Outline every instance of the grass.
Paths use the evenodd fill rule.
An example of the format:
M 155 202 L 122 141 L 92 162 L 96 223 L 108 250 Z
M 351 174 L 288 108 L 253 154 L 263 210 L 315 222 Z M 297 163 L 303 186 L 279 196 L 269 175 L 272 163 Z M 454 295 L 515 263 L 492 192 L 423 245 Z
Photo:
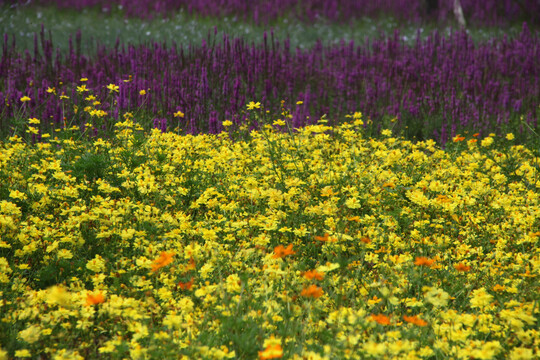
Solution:
M 503 138 L 456 137 L 443 152 L 431 141 L 412 143 L 383 130 L 381 139 L 368 138 L 359 112 L 337 127 L 325 126 L 326 121 L 301 129 L 290 129 L 288 113 L 273 115 L 251 102 L 248 111 L 252 120 L 267 124 L 258 132 L 226 125 L 229 130 L 217 135 L 186 136 L 157 130 L 147 133 L 127 113 L 111 138 L 73 138 L 80 130 L 55 131 L 42 143 L 30 144 L 31 131 L 0 143 L 0 290 L 3 319 L 0 325 L 0 359 L 33 357 L 83 359 L 164 358 L 239 359 L 303 358 L 318 359 L 377 358 L 447 359 L 465 356 L 480 359 L 531 359 L 539 355 L 538 332 L 540 254 L 536 245 L 540 236 L 539 157 L 525 147 L 515 144 L 511 133 Z
M 370 38 L 391 34 L 398 28 L 403 38 L 413 43 L 419 30 L 422 37 L 436 30 L 448 35 L 456 28 L 454 23 L 425 23 L 421 24 L 414 22 L 404 23 L 389 17 L 378 19 L 363 18 L 348 24 L 328 23 L 324 21 L 308 24 L 285 18 L 279 19 L 268 27 L 254 25 L 231 18 L 220 19 L 200 17 L 179 13 L 167 18 L 160 18 L 150 21 L 133 18 L 126 18 L 119 12 L 104 14 L 95 9 L 86 9 L 81 12 L 65 9 L 57 9 L 53 7 L 21 6 L 13 9 L 6 6 L 0 8 L 0 32 L 17 36 L 17 46 L 21 49 L 34 50 L 34 35 L 39 33 L 42 25 L 51 33 L 53 41 L 62 51 L 69 50 L 69 38 L 74 36 L 79 29 L 82 33 L 82 52 L 86 54 L 94 54 L 98 44 L 113 47 L 118 40 L 122 43 L 140 44 L 155 41 L 169 44 L 173 41 L 180 45 L 194 44 L 198 45 L 216 28 L 219 33 L 237 36 L 256 43 L 261 41 L 263 33 L 272 28 L 277 39 L 290 38 L 292 50 L 298 47 L 303 49 L 310 48 L 320 39 L 324 43 L 337 43 L 343 40 L 361 43 Z M 479 27 L 472 25 L 468 30 L 474 41 L 485 41 L 494 37 L 515 36 L 521 31 L 521 24 L 514 24 L 508 27 Z

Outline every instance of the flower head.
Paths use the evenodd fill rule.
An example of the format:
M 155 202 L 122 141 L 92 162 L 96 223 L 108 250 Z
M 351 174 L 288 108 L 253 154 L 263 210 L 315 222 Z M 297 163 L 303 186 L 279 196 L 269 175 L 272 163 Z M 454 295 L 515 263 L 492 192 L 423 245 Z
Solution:
M 289 244 L 286 249 L 283 245 L 278 245 L 278 246 L 274 248 L 274 253 L 273 258 L 282 258 L 288 255 L 292 255 L 296 253 L 296 252 L 292 250 L 293 245 L 291 244 Z
M 372 314 L 371 316 L 371 320 L 377 322 L 378 324 L 385 325 L 390 325 L 390 317 L 387 316 L 383 314 Z
M 183 290 L 191 290 L 194 280 L 192 277 L 188 282 L 182 283 L 184 282 L 179 282 L 178 285 L 179 288 Z
M 84 83 L 83 85 L 79 86 L 77 86 L 77 92 L 79 93 L 88 92 L 89 90 Z
M 310 270 L 308 271 L 307 271 L 302 275 L 306 278 L 310 280 L 316 279 L 317 280 L 323 280 L 324 276 L 324 274 L 316 270 Z
M 314 236 L 315 240 L 323 242 L 337 242 L 337 239 L 334 237 L 330 237 L 328 233 L 325 233 L 324 236 Z
M 428 325 L 428 324 L 425 320 L 421 319 L 416 316 L 411 316 L 403 315 L 403 318 L 406 322 L 411 323 L 415 325 L 423 327 Z
M 458 263 L 460 264 L 455 264 L 454 267 L 457 271 L 462 272 L 466 272 L 470 271 L 471 267 L 462 263 Z
M 119 93 L 119 86 L 118 86 L 114 84 L 111 84 L 107 85 L 107 90 L 108 88 L 110 93 L 115 92 Z
M 261 103 L 260 102 L 256 102 L 256 103 L 252 101 L 246 105 L 248 110 L 257 109 L 259 109 L 261 105 Z
M 324 291 L 323 292 L 322 288 L 312 284 L 308 288 L 304 288 L 301 292 L 301 295 L 305 297 L 310 297 L 317 298 L 323 295 Z
M 417 266 L 425 266 L 430 267 L 435 261 L 434 259 L 430 259 L 425 257 L 416 257 L 414 264 Z
M 89 293 L 87 294 L 86 305 L 88 306 L 100 304 L 105 302 L 105 296 L 101 293 L 93 294 Z
M 172 259 L 175 254 L 172 252 L 161 252 L 159 257 L 155 260 L 154 261 L 151 268 L 153 273 L 154 272 L 155 272 L 161 268 L 169 264 L 173 261 Z
M 479 288 L 481 289 L 474 290 L 471 295 L 470 304 L 471 304 L 471 308 L 483 308 L 487 306 L 492 302 L 493 296 L 487 292 L 485 288 Z
M 280 344 L 271 344 L 266 347 L 264 351 L 260 351 L 259 354 L 259 358 L 260 360 L 273 359 L 277 359 L 282 357 L 283 355 L 283 350 Z

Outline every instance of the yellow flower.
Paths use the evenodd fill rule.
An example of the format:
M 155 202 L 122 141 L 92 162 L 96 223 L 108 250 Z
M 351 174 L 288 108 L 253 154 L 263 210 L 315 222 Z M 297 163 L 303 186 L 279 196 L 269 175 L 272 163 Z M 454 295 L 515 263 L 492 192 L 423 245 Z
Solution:
M 28 120 L 29 124 L 40 124 L 40 120 L 36 118 L 31 118 Z
M 52 359 L 55 360 L 84 360 L 84 358 L 80 355 L 78 351 L 69 350 L 63 349 L 61 349 L 54 355 Z
M 28 196 L 24 193 L 17 190 L 13 190 L 11 191 L 10 192 L 9 197 L 13 199 L 25 200 L 27 197 Z
M 24 341 L 30 344 L 36 342 L 40 339 L 41 331 L 38 325 L 32 325 L 27 328 L 23 330 L 18 333 L 18 337 Z
M 303 101 L 297 101 L 296 104 L 298 105 L 302 105 L 303 103 Z
M 88 92 L 90 90 L 88 89 L 87 89 L 85 84 L 84 84 L 80 86 L 77 86 L 77 89 L 76 89 L 78 93 Z
M 34 127 L 29 127 L 28 130 L 26 130 L 27 133 L 36 134 L 36 136 L 39 132 L 39 129 L 38 129 Z
M 361 207 L 361 205 L 357 198 L 350 198 L 346 200 L 345 205 L 346 206 L 351 209 L 357 209 Z
M 86 265 L 86 268 L 94 272 L 100 272 L 104 270 L 105 268 L 105 262 L 101 256 L 100 255 L 96 255 L 93 259 L 89 260 Z
M 118 86 L 114 84 L 111 84 L 107 85 L 107 90 L 108 88 L 110 93 L 115 92 L 119 92 L 119 86 Z
M 529 348 L 520 347 L 516 347 L 515 349 L 514 347 L 510 353 L 509 359 L 512 360 L 531 360 L 535 358 L 533 352 L 533 350 Z
M 29 97 L 25 95 L 26 96 L 21 97 L 20 99 L 21 103 L 22 101 L 23 103 L 31 100 L 31 98 L 29 98 Z
M 84 77 L 79 80 L 82 82 L 84 82 L 89 81 L 87 80 L 89 79 Z
M 59 259 L 69 259 L 73 258 L 73 255 L 71 251 L 67 249 L 60 249 L 62 250 L 58 251 L 57 255 Z
M 98 348 L 98 352 L 101 353 L 111 353 L 115 351 L 116 351 L 116 346 L 114 341 L 107 341 L 104 345 L 104 346 Z
M 481 289 L 474 290 L 472 293 L 472 297 L 470 301 L 472 309 L 473 308 L 483 308 L 487 306 L 492 302 L 493 296 L 488 293 L 487 292 L 485 288 L 479 288 Z
M 363 344 L 363 348 L 365 352 L 374 357 L 382 357 L 382 355 L 386 352 L 386 348 L 385 344 L 381 343 L 377 343 L 370 341 L 368 342 Z
M 241 281 L 238 275 L 236 274 L 231 274 L 233 275 L 229 275 L 226 279 L 226 287 L 228 292 L 240 292 L 241 290 Z
M 437 307 L 442 307 L 446 306 L 450 298 L 449 294 L 444 291 L 445 290 L 434 288 L 429 288 L 429 289 L 425 295 L 426 301 Z
M 66 307 L 71 303 L 72 296 L 65 288 L 58 286 L 53 286 L 47 290 L 47 297 L 45 301 L 50 305 L 57 304 L 61 306 Z
M 509 133 L 506 135 L 506 139 L 510 141 L 514 139 L 515 138 L 513 133 Z
M 231 125 L 233 124 L 230 120 L 227 120 L 223 121 L 222 125 L 225 127 L 233 126 Z
M 176 111 L 178 112 L 174 113 L 174 117 L 178 117 L 182 118 L 186 115 L 182 112 L 180 111 Z
M 483 147 L 487 147 L 491 145 L 494 141 L 495 140 L 491 137 L 488 137 L 484 138 L 481 142 L 481 146 Z
M 261 103 L 260 102 L 256 102 L 256 103 L 252 101 L 246 105 L 248 110 L 257 109 L 259 109 L 261 105 Z
M 140 90 L 139 93 L 141 96 L 146 95 L 146 91 L 143 89 L 144 90 Z
M 470 355 L 474 358 L 479 359 L 491 359 L 495 357 L 502 349 L 502 347 L 499 341 L 489 341 L 482 345 L 483 346 L 479 349 L 475 349 L 472 351 Z
M 21 349 L 23 350 L 16 350 L 15 353 L 15 357 L 26 358 L 32 357 L 32 356 L 29 350 L 25 349 Z

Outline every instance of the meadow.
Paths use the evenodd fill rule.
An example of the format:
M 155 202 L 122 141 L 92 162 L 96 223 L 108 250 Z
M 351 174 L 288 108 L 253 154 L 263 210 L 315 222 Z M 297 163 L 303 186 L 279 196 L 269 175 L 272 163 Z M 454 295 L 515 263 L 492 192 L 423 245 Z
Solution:
M 96 53 L 83 51 L 82 31 L 74 34 L 67 48 L 56 47 L 44 26 L 36 35 L 33 49 L 20 48 L 6 31 L 0 66 L 0 224 L 0 359 L 398 359 L 534 359 L 540 357 L 538 318 L 540 311 L 540 172 L 538 24 L 521 24 L 515 34 L 483 40 L 465 32 L 439 33 L 436 29 L 407 43 L 398 31 L 356 42 L 318 41 L 303 49 L 274 34 L 268 26 L 293 17 L 258 17 L 232 0 L 217 14 L 187 7 L 183 12 L 199 12 L 209 24 L 213 16 L 239 16 L 246 25 L 261 28 L 258 42 L 216 31 L 187 45 L 161 42 L 100 44 Z M 483 26 L 505 24 L 489 1 L 482 12 L 472 2 L 463 0 L 467 18 Z M 318 15 L 303 20 L 314 21 L 323 14 L 330 27 L 344 20 L 328 0 L 321 9 L 316 1 L 306 1 Z M 167 12 L 176 2 L 137 2 L 138 6 L 158 4 Z M 127 5 L 120 15 L 156 26 L 152 19 L 134 19 Z M 501 2 L 509 14 L 521 15 L 510 0 Z M 100 1 L 80 1 L 78 10 L 102 5 Z M 419 21 L 419 9 L 412 6 L 404 16 Z M 391 3 L 396 14 L 408 6 L 397 0 Z M 448 11 L 443 5 L 437 17 L 443 21 Z M 274 0 L 284 8 L 293 1 Z M 114 10 L 107 21 L 119 21 Z

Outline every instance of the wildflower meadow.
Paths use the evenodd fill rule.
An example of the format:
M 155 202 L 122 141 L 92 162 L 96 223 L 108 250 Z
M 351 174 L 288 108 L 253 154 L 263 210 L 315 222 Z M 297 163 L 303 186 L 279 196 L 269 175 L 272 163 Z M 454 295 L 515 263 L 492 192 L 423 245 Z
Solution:
M 101 47 L 95 55 L 80 53 L 77 43 L 67 53 L 55 48 L 44 27 L 36 36 L 35 51 L 17 49 L 14 35 L 5 33 L 0 75 L 0 360 L 15 359 L 488 359 L 540 359 L 540 163 L 538 33 L 533 17 L 517 36 L 475 43 L 464 30 L 448 36 L 435 33 L 406 45 L 397 32 L 364 43 L 316 44 L 311 50 L 290 49 L 286 39 L 273 38 L 270 29 L 257 44 L 211 34 L 199 45 L 168 47 L 163 44 L 118 44 L 116 48 Z M 275 17 L 295 16 L 293 1 L 275 1 L 292 14 L 263 12 L 237 1 L 207 1 L 203 4 L 214 4 L 216 13 L 206 13 L 189 0 L 184 10 L 206 16 L 243 15 L 243 21 L 270 24 Z M 312 5 L 307 21 L 345 21 L 340 11 L 357 2 L 304 2 Z M 470 22 L 504 24 L 491 0 L 483 11 L 464 0 L 464 9 Z M 160 1 L 152 16 L 174 10 L 175 2 Z M 420 0 L 405 15 L 416 21 L 423 16 Z M 522 16 L 512 1 L 502 1 L 515 18 Z M 80 1 L 78 9 L 102 6 L 100 1 Z M 71 2 L 43 0 L 42 5 L 65 7 Z M 135 8 L 121 2 L 126 16 L 134 16 Z M 368 8 L 365 15 L 374 16 L 382 9 Z M 395 0 L 391 11 L 406 6 Z M 439 20 L 449 11 L 441 5 Z

